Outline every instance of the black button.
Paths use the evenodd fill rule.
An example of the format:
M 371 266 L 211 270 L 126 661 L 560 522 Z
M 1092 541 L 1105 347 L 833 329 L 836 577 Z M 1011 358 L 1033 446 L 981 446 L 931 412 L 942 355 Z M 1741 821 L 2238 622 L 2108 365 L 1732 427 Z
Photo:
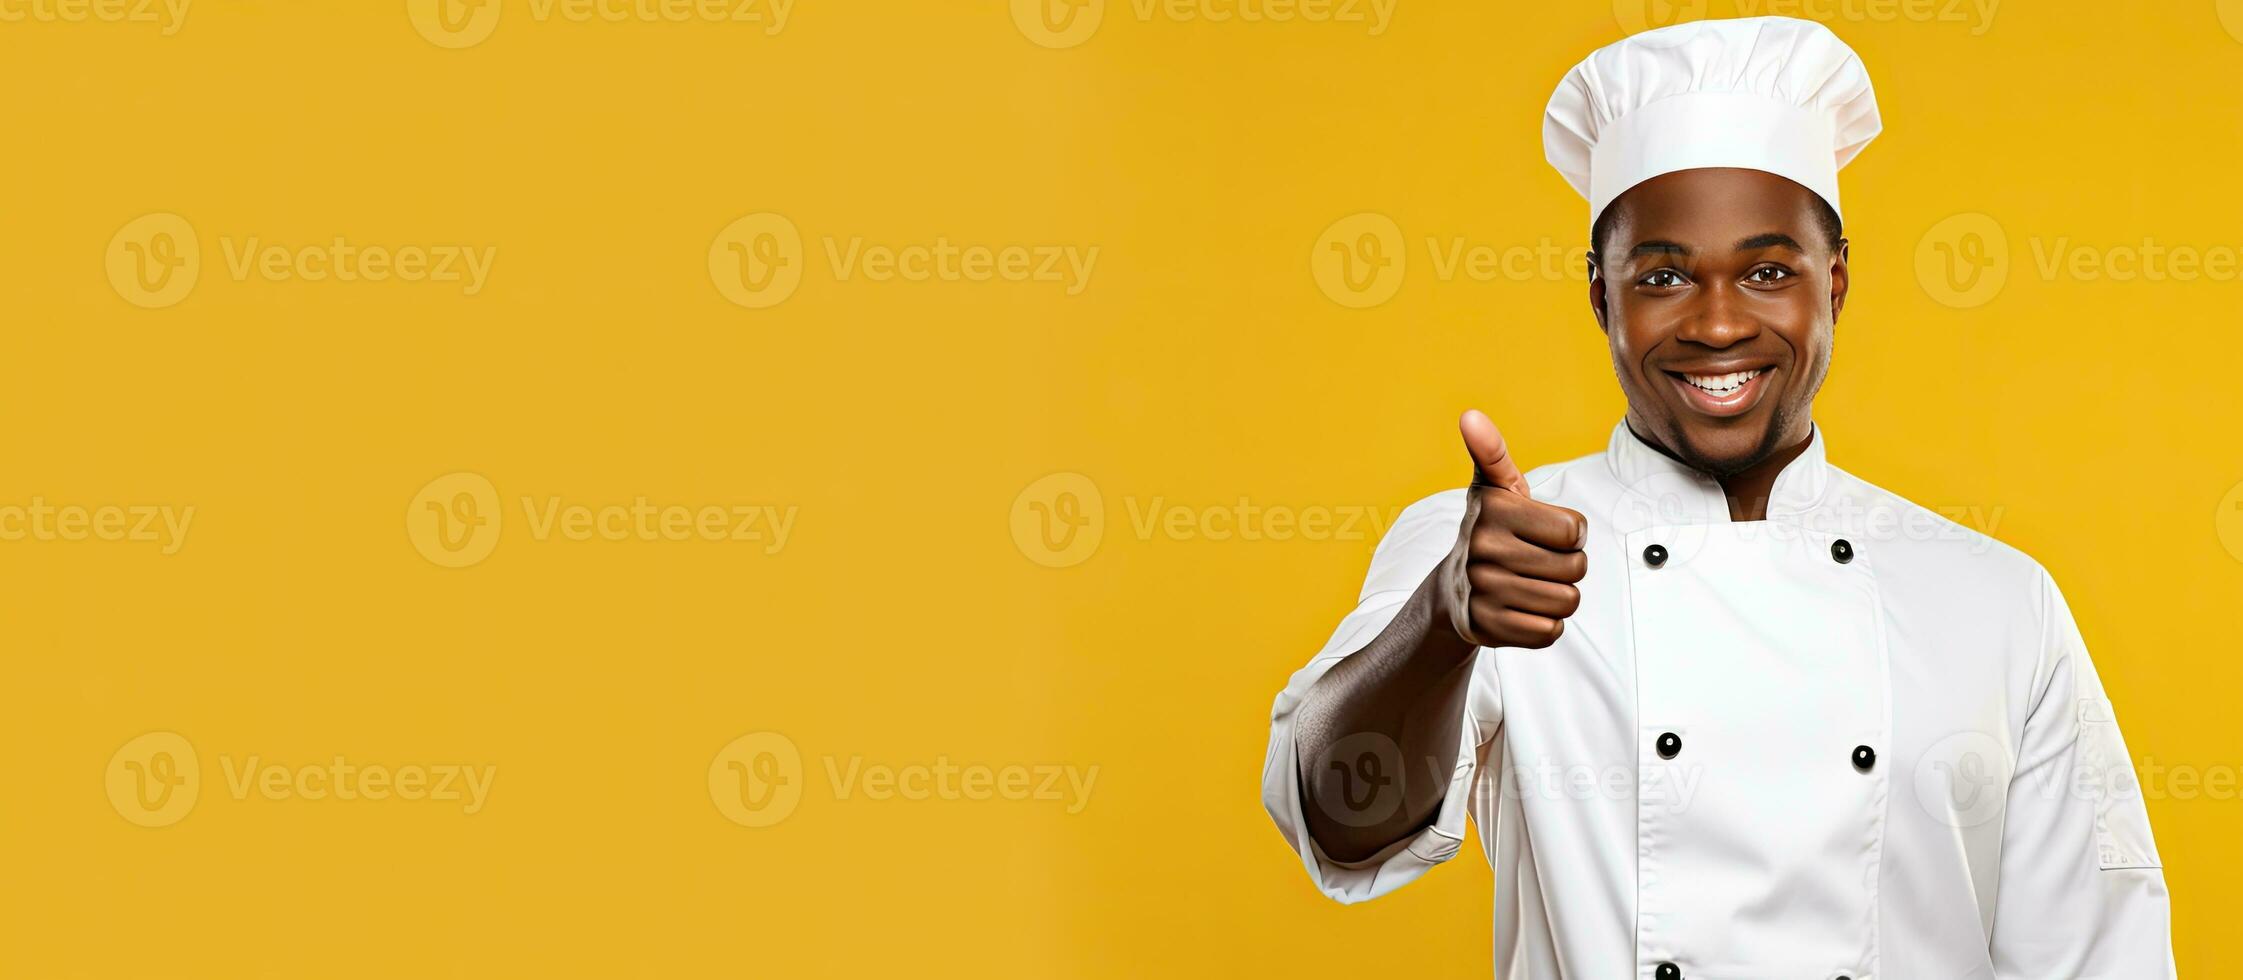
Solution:
M 1682 976 L 1680 969 L 1673 962 L 1663 962 L 1657 965 L 1654 975 L 1655 980 L 1681 980 Z
M 1831 546 L 1831 554 L 1835 561 L 1841 564 L 1850 563 L 1854 557 L 1854 550 L 1850 542 L 1844 539 L 1837 539 Z
M 1681 747 L 1681 741 L 1678 735 L 1671 732 L 1660 734 L 1655 743 L 1657 753 L 1663 758 L 1672 759 L 1678 754 Z
M 1853 750 L 1852 757 L 1852 763 L 1858 769 L 1865 772 L 1871 770 L 1875 764 L 1876 754 L 1870 746 L 1860 745 Z
M 1643 553 L 1644 560 L 1652 568 L 1662 567 L 1668 559 L 1668 551 L 1662 545 L 1654 544 L 1647 547 Z

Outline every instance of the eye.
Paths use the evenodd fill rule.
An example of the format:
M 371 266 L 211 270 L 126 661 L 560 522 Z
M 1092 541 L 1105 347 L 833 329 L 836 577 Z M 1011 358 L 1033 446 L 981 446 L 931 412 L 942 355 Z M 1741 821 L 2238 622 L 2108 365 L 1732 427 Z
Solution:
M 1670 268 L 1663 268 L 1652 271 L 1639 280 L 1639 285 L 1655 288 L 1670 288 L 1682 286 L 1687 282 L 1678 271 Z
M 1781 266 L 1767 265 L 1756 268 L 1747 274 L 1746 282 L 1756 284 L 1772 284 L 1793 277 L 1797 274 Z

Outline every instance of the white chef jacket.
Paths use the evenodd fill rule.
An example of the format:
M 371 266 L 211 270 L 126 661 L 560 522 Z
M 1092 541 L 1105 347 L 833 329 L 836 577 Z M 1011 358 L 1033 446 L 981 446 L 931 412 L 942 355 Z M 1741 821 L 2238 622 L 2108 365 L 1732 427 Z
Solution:
M 1342 864 L 1325 857 L 1306 831 L 1292 720 L 1313 681 L 1376 636 L 1456 542 L 1466 491 L 1440 492 L 1407 508 L 1377 548 L 1357 607 L 1276 699 L 1262 785 L 1264 804 L 1322 892 L 1346 904 L 1381 896 L 1456 854 L 1470 815 L 1496 877 L 1495 975 L 1500 978 L 1660 978 L 2144 980 L 2172 977 L 2168 895 L 2140 793 L 2114 714 L 2063 597 L 2032 558 L 1828 465 L 1821 431 L 1776 480 L 1765 522 L 1731 522 L 1720 486 L 1641 442 L 1621 423 L 1604 452 L 1531 472 L 1533 498 L 1580 511 L 1590 523 L 1581 606 L 1550 649 L 1481 648 L 1470 673 L 1460 752 L 1434 823 L 1364 863 Z

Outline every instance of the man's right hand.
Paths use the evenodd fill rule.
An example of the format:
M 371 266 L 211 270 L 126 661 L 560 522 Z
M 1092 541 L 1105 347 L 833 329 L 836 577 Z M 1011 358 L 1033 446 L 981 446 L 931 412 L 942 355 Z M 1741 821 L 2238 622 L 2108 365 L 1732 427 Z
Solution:
M 1437 600 L 1451 627 L 1465 642 L 1484 647 L 1545 648 L 1556 641 L 1580 602 L 1578 583 L 1586 576 L 1586 520 L 1579 512 L 1532 500 L 1527 483 L 1492 420 L 1473 409 L 1462 416 L 1459 430 L 1476 467 L 1457 543 L 1438 571 Z

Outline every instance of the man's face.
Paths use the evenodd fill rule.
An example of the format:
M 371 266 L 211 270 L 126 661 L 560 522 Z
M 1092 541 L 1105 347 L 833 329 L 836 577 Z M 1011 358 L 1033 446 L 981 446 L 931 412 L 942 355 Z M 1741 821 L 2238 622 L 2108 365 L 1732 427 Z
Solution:
M 1685 463 L 1719 478 L 1732 477 L 1809 437 L 1812 401 L 1827 373 L 1835 321 L 1844 301 L 1848 283 L 1844 242 L 1832 248 L 1817 196 L 1797 183 L 1762 171 L 1722 168 L 1685 170 L 1656 177 L 1628 190 L 1610 205 L 1612 220 L 1590 285 L 1591 299 L 1627 400 L 1630 427 Z

